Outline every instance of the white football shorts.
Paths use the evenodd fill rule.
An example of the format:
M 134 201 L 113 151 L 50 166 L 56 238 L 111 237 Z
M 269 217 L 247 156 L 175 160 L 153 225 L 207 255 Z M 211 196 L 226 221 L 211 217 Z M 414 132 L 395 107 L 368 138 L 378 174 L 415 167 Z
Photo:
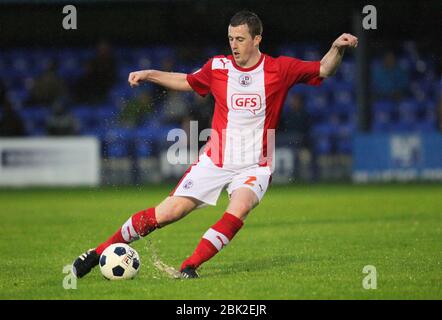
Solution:
M 199 206 L 211 205 L 215 206 L 222 191 L 225 187 L 230 197 L 233 191 L 243 187 L 251 189 L 256 195 L 259 201 L 262 199 L 271 181 L 271 168 L 255 165 L 240 169 L 228 169 L 216 166 L 204 152 L 200 156 L 197 162 L 189 167 L 175 188 L 170 194 L 170 196 L 181 196 L 192 197 L 205 203 Z

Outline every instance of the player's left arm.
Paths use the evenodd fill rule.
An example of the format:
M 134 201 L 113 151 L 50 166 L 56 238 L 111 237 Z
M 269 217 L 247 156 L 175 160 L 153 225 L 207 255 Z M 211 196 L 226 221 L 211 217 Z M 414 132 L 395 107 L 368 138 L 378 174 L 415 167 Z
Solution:
M 348 33 L 344 33 L 335 40 L 332 45 L 329 51 L 323 57 L 320 62 L 320 70 L 319 77 L 326 78 L 332 76 L 335 74 L 341 62 L 346 48 L 356 48 L 358 43 L 358 39 L 354 36 Z

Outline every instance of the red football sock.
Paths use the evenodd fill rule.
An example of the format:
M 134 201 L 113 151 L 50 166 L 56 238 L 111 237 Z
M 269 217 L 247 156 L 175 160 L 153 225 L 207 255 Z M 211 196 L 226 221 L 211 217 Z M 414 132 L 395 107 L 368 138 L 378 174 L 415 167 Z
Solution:
M 95 250 L 100 255 L 106 248 L 112 244 L 117 243 L 129 243 L 139 239 L 141 237 L 145 236 L 159 227 L 156 219 L 155 212 L 155 208 L 149 208 L 149 209 L 140 211 L 131 216 L 122 227 L 117 230 L 115 234 L 111 236 L 108 240 L 99 245 Z
M 231 214 L 226 212 L 219 221 L 210 228 L 207 231 L 203 236 L 200 242 L 192 255 L 182 263 L 181 270 L 188 266 L 194 268 L 198 268 L 203 263 L 211 258 L 230 242 L 235 235 L 243 225 L 243 221 Z

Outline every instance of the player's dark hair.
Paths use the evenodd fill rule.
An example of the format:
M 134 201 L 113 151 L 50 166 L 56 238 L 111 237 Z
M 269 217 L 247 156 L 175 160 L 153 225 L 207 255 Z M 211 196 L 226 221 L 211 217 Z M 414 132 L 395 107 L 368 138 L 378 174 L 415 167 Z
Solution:
M 234 27 L 245 24 L 247 24 L 250 33 L 253 39 L 257 35 L 262 35 L 263 29 L 262 23 L 259 17 L 254 13 L 250 11 L 244 10 L 238 12 L 231 18 L 230 23 L 231 26 Z

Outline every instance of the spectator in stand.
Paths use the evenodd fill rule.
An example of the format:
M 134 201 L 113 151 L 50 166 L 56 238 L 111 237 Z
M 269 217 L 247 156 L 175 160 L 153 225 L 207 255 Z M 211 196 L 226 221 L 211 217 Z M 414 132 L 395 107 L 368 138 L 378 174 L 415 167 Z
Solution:
M 207 128 L 211 128 L 211 122 L 213 111 L 213 103 L 214 105 L 213 99 L 211 95 L 207 95 L 205 98 L 199 95 L 195 95 L 195 101 L 191 104 L 189 112 L 191 119 L 198 121 L 199 132 L 200 131 Z
M 77 135 L 79 131 L 79 125 L 78 121 L 67 109 L 65 105 L 62 101 L 58 101 L 52 105 L 52 115 L 47 119 L 46 127 L 48 135 L 55 136 L 68 136 Z
M 310 117 L 305 108 L 303 95 L 299 94 L 293 94 L 288 100 L 288 109 L 282 118 L 281 124 L 282 136 L 281 142 L 285 144 L 295 145 L 295 147 L 300 148 L 310 148 L 310 139 L 309 135 L 310 129 Z
M 409 78 L 409 76 L 406 71 L 401 68 L 397 63 L 395 54 L 391 51 L 389 51 L 384 54 L 382 63 L 380 66 L 376 66 L 373 71 L 373 87 L 376 99 L 389 99 L 400 100 L 407 93 L 407 89 Z
M 442 131 L 442 63 L 439 67 L 439 74 L 440 78 L 439 83 L 439 91 L 437 94 L 438 101 L 437 114 L 437 127 L 439 131 Z
M 166 72 L 173 72 L 175 68 L 175 63 L 176 65 L 174 58 L 171 56 L 165 56 L 161 61 L 161 68 Z
M 57 73 L 58 67 L 56 61 L 50 61 L 45 71 L 39 76 L 33 80 L 30 91 L 29 98 L 26 103 L 26 105 L 31 106 L 38 105 L 49 106 L 53 104 L 58 99 L 64 98 L 68 93 L 67 87 L 64 81 Z
M 213 109 L 214 103 L 213 98 L 210 94 L 204 97 L 195 94 L 193 103 L 190 104 L 189 111 L 189 120 L 194 121 L 198 121 L 198 137 L 200 137 L 200 133 L 205 129 L 211 129 L 211 122 L 213 113 Z M 207 140 L 198 141 L 198 151 L 206 144 Z M 190 126 L 188 129 L 184 128 L 190 133 Z M 203 138 L 208 140 L 208 136 Z
M 76 103 L 99 104 L 106 101 L 108 92 L 115 82 L 117 77 L 116 62 L 112 49 L 109 43 L 105 41 L 102 41 L 98 44 L 97 49 L 96 56 L 87 62 L 84 76 L 79 78 L 75 85 L 74 90 L 75 94 L 74 99 Z
M 2 112 L 0 120 L 0 136 L 9 137 L 25 136 L 26 134 L 25 128 L 22 120 L 20 116 L 10 101 L 4 97 L 4 101 L 0 101 L 0 105 L 2 108 Z
M 136 127 L 143 123 L 154 111 L 153 105 L 149 91 L 143 90 L 134 98 L 124 103 L 122 110 L 120 114 L 120 121 L 123 126 L 130 127 Z
M 278 146 L 289 147 L 295 150 L 295 166 L 294 177 L 297 179 L 312 180 L 316 179 L 317 170 L 317 157 L 312 147 L 310 134 L 311 124 L 311 120 L 310 116 L 306 110 L 303 95 L 296 93 L 287 99 L 287 110 L 281 118 L 278 136 L 276 142 Z
M 168 97 L 168 90 L 161 86 L 154 83 L 149 83 L 152 89 L 152 97 L 154 97 L 154 104 L 157 105 L 162 105 L 167 101 Z M 176 72 L 175 67 L 175 62 L 174 58 L 170 56 L 166 56 L 160 62 L 162 70 L 166 72 Z
M 167 97 L 166 101 L 164 103 L 163 110 L 164 114 L 163 123 L 171 125 L 176 125 L 181 127 L 190 121 L 190 110 L 189 106 L 182 93 L 175 91 L 169 91 Z
M 0 103 L 2 103 L 7 100 L 7 89 L 5 84 L 1 78 L 0 79 Z
M 7 87 L 6 86 L 2 79 L 0 79 L 0 136 L 9 136 L 7 137 L 16 136 L 22 136 L 26 135 L 25 127 L 21 118 L 19 114 L 15 109 L 8 97 Z

